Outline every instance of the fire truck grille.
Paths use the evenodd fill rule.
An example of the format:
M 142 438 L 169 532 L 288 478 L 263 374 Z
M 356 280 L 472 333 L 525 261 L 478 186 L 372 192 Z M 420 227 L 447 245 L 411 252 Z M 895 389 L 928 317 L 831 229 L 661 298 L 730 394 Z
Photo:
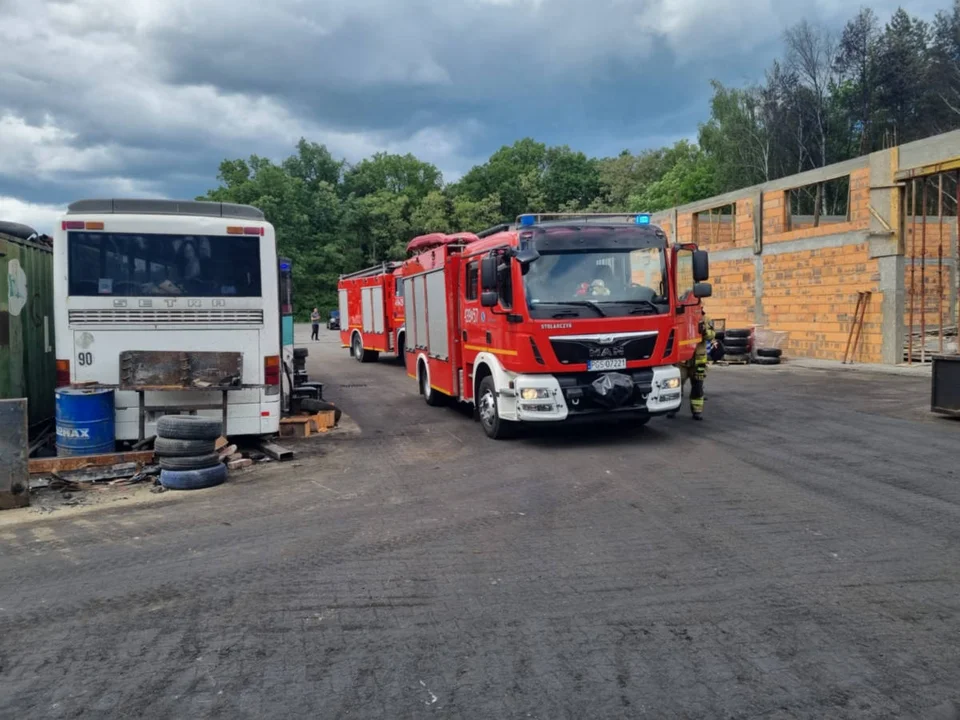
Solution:
M 591 384 L 603 373 L 593 372 L 559 374 L 557 378 L 571 415 L 579 415 L 608 411 L 605 407 L 596 400 L 591 391 Z M 652 391 L 653 375 L 653 370 L 648 368 L 624 371 L 634 382 L 634 393 L 625 404 L 617 409 L 622 410 L 646 408 L 646 396 Z
M 628 361 L 643 360 L 649 359 L 653 354 L 657 339 L 657 334 L 645 335 L 623 336 L 606 343 L 591 339 L 583 338 L 573 339 L 551 338 L 551 345 L 559 362 L 563 364 L 585 364 L 591 360 L 624 358 Z

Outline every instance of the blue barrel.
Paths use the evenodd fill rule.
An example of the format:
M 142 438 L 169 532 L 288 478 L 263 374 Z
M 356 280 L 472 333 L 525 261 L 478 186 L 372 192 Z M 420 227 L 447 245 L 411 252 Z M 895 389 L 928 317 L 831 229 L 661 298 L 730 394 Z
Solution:
M 72 456 L 111 453 L 115 450 L 114 390 L 71 388 L 58 388 L 56 392 L 56 443 L 58 456 Z

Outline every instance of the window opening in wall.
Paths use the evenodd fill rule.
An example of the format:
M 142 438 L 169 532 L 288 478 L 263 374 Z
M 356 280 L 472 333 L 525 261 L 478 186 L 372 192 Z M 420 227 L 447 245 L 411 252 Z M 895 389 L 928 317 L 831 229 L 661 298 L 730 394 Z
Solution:
M 908 364 L 929 362 L 935 354 L 958 352 L 958 310 L 960 250 L 958 246 L 958 204 L 960 200 L 960 171 L 948 171 L 907 180 L 904 187 L 903 228 L 907 299 L 904 358 Z
M 736 235 L 736 202 L 695 213 L 693 225 L 694 234 L 693 241 L 707 249 L 726 244 L 733 245 Z
M 787 191 L 788 208 L 787 219 L 787 230 L 798 230 L 819 227 L 824 225 L 844 223 L 850 221 L 850 177 L 848 175 L 822 182 L 801 186 Z

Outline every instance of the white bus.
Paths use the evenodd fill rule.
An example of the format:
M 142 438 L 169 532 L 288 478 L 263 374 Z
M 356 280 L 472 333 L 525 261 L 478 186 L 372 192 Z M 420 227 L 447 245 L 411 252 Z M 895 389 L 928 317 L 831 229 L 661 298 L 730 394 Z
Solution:
M 78 201 L 70 205 L 54 235 L 55 322 L 58 386 L 76 384 L 115 389 L 115 439 L 132 441 L 153 435 L 158 416 L 185 411 L 225 419 L 229 435 L 273 434 L 279 430 L 281 401 L 280 318 L 277 259 L 274 229 L 254 207 L 217 202 L 107 199 Z

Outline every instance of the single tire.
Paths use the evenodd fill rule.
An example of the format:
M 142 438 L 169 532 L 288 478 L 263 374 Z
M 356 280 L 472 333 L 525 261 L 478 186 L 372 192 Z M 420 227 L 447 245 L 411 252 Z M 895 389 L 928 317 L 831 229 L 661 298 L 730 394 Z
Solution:
M 211 467 L 221 462 L 217 451 L 203 455 L 177 457 L 160 457 L 160 464 L 162 470 L 196 470 Z
M 752 364 L 763 365 L 779 365 L 781 362 L 780 358 L 766 357 L 758 357 L 751 360 Z
M 487 376 L 480 382 L 476 400 L 479 419 L 485 433 L 489 438 L 497 440 L 511 437 L 514 433 L 514 424 L 500 418 L 498 402 L 493 377 Z
M 767 358 L 780 358 L 782 355 L 782 350 L 777 348 L 758 348 L 756 352 L 758 357 Z
M 185 440 L 202 439 L 216 440 L 222 433 L 222 424 L 221 420 L 200 416 L 178 415 L 166 415 L 158 419 L 156 429 L 158 437 L 172 439 L 181 439 Z
M 162 469 L 160 475 L 160 482 L 163 487 L 173 490 L 188 490 L 208 488 L 222 484 L 227 478 L 227 467 L 219 462 L 217 465 L 201 469 L 189 470 L 174 470 Z
M 448 396 L 432 388 L 429 383 L 428 378 L 428 373 L 425 371 L 420 371 L 420 391 L 428 405 L 432 407 L 440 407 L 447 404 Z
M 750 346 L 750 340 L 747 338 L 741 338 L 737 337 L 731 338 L 728 337 L 723 340 L 724 348 L 735 348 L 739 347 L 746 348 Z
M 752 334 L 752 329 L 744 329 L 725 329 L 725 338 L 729 339 L 736 338 L 750 338 Z
M 181 457 L 205 455 L 216 451 L 214 439 L 193 439 L 185 440 L 157 437 L 154 446 L 155 454 L 159 457 Z
M 294 359 L 299 359 L 308 357 L 309 353 L 308 348 L 294 348 L 293 355 Z
M 326 401 L 309 398 L 305 398 L 300 401 L 300 409 L 308 413 L 315 413 L 333 411 L 335 418 L 335 422 L 338 423 L 342 415 L 342 411 L 335 404 Z
M 733 347 L 733 348 L 725 346 L 724 356 L 732 356 L 736 357 L 745 356 L 749 354 L 750 352 L 748 348 L 738 347 Z

